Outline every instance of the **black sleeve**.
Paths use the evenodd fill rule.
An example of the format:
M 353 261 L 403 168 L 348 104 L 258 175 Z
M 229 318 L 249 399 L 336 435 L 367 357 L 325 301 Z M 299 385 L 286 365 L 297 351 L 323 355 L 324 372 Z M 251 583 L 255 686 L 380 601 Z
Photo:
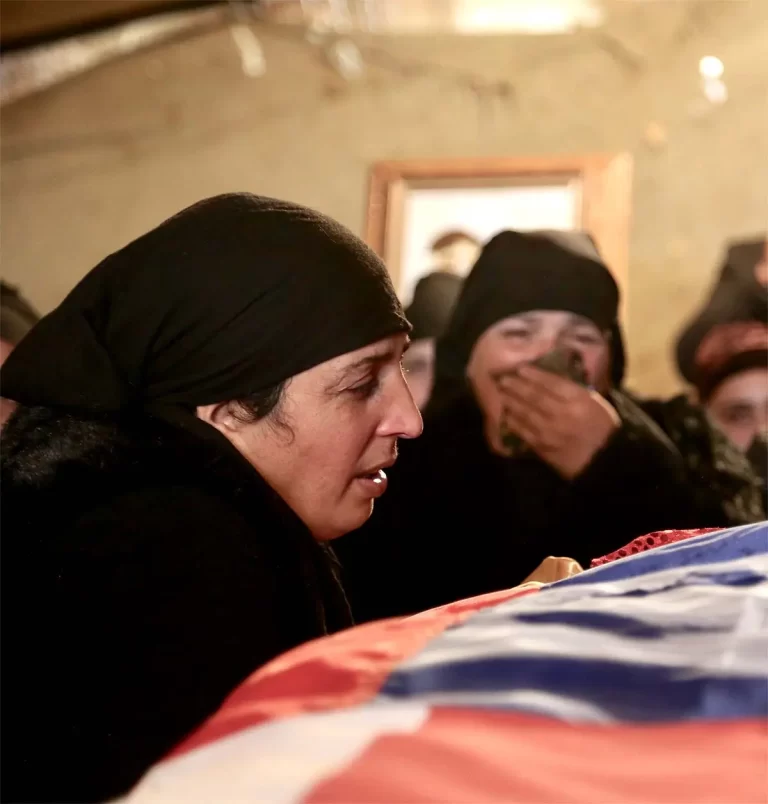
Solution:
M 694 499 L 682 459 L 672 448 L 649 433 L 641 426 L 625 422 L 582 474 L 573 483 L 571 520 L 583 523 L 587 536 L 584 546 L 574 557 L 587 567 L 591 560 L 621 547 L 638 536 L 658 530 L 699 526 Z
M 84 549 L 63 571 L 61 594 L 72 617 L 81 617 L 90 627 L 73 630 L 73 635 L 86 631 L 87 639 L 72 638 L 71 650 L 77 653 L 74 662 L 64 662 L 64 672 L 75 705 L 69 715 L 74 721 L 71 734 L 77 745 L 67 753 L 68 763 L 59 790 L 69 789 L 77 801 L 103 800 L 126 791 L 152 763 L 156 762 L 217 708 L 225 697 L 255 669 L 288 647 L 281 626 L 276 581 L 266 559 L 253 544 L 253 531 L 217 499 L 190 489 L 177 489 L 154 496 L 124 497 L 78 524 L 78 537 Z
M 375 504 L 372 516 L 363 527 L 333 542 L 342 569 L 341 578 L 356 624 L 387 618 L 411 615 L 452 599 L 455 587 L 452 571 L 446 565 L 455 551 L 445 525 L 444 507 L 423 481 L 424 464 L 420 456 L 417 461 L 404 449 L 404 454 L 390 474 L 389 489 Z
M 412 538 L 411 528 L 402 511 L 401 491 L 407 495 L 407 490 L 401 490 L 394 477 L 386 494 L 376 502 L 372 516 L 363 527 L 334 541 L 333 547 L 341 566 L 341 581 L 349 602 L 354 620 L 357 624 L 412 613 L 418 604 L 413 601 L 414 590 L 419 585 L 414 583 L 416 551 Z
M 762 513 L 754 482 L 745 461 L 733 451 L 717 433 L 713 433 L 702 413 L 688 410 L 686 417 L 675 412 L 675 427 L 670 428 L 671 436 L 648 414 L 625 401 L 620 407 L 622 426 L 573 484 L 573 521 L 587 522 L 589 536 L 572 555 L 582 563 L 621 547 L 636 537 L 659 530 L 733 526 L 759 520 Z M 669 414 L 662 402 L 657 409 L 650 406 L 652 412 Z M 693 429 L 695 439 L 685 434 L 683 428 Z

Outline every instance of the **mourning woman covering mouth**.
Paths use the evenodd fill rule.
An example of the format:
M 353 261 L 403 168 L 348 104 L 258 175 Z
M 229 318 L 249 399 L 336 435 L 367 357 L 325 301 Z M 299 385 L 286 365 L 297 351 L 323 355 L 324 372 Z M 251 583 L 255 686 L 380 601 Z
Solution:
M 18 346 L 1 370 L 2 393 L 20 404 L 5 430 L 2 447 L 3 727 L 3 794 L 13 801 L 97 801 L 118 795 L 217 707 L 233 688 L 260 665 L 287 649 L 350 624 L 349 613 L 326 542 L 363 524 L 386 485 L 384 469 L 395 460 L 397 439 L 418 436 L 422 425 L 399 366 L 410 330 L 381 260 L 335 221 L 294 204 L 235 193 L 197 203 L 105 259 Z
M 624 366 L 617 283 L 586 232 L 503 232 L 488 242 L 466 280 L 445 332 L 437 343 L 434 393 L 425 412 L 424 437 L 404 446 L 385 499 L 365 526 L 336 545 L 355 617 L 360 620 L 405 614 L 519 584 L 548 556 L 569 556 L 583 565 L 639 536 L 660 529 L 739 524 L 763 518 L 759 489 L 747 463 L 708 423 L 702 412 L 683 399 L 666 401 L 638 400 L 621 387 Z

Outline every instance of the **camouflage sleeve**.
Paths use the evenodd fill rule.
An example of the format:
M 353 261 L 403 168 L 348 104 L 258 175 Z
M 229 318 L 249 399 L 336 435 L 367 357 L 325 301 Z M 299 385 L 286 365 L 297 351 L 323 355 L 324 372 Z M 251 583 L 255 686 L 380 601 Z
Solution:
M 710 517 L 718 517 L 717 525 L 732 526 L 760 521 L 766 518 L 763 496 L 763 484 L 746 457 L 710 421 L 701 407 L 692 403 L 683 395 L 667 401 L 652 401 L 640 403 L 640 407 L 658 424 L 675 446 L 683 458 L 689 479 L 702 511 L 709 511 Z

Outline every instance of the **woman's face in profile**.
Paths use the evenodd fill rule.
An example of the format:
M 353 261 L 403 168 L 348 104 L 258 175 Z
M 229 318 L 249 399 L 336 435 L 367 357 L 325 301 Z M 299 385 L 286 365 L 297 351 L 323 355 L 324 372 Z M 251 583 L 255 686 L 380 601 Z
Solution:
M 503 399 L 494 375 L 511 370 L 522 364 L 531 362 L 557 349 L 575 352 L 580 356 L 589 384 L 601 392 L 607 391 L 610 385 L 610 348 L 607 336 L 591 321 L 581 316 L 565 311 L 538 310 L 508 317 L 498 322 L 485 331 L 474 346 L 467 369 L 467 375 L 487 422 L 493 427 L 497 427 L 501 419 L 503 407 Z
M 710 417 L 740 451 L 746 452 L 757 434 L 768 431 L 768 370 L 759 367 L 746 371 L 740 372 L 729 377 L 717 387 L 706 403 L 706 408 Z
M 409 339 L 402 334 L 389 337 L 361 349 L 330 360 L 292 378 L 287 384 L 281 401 L 271 415 L 252 423 L 243 423 L 228 413 L 226 404 L 209 414 L 199 411 L 199 415 L 224 433 L 290 506 L 320 541 L 336 538 L 361 526 L 371 514 L 374 500 L 385 492 L 387 483 L 385 471 L 397 459 L 397 438 L 414 438 L 422 432 L 421 418 L 404 377 L 401 362 Z

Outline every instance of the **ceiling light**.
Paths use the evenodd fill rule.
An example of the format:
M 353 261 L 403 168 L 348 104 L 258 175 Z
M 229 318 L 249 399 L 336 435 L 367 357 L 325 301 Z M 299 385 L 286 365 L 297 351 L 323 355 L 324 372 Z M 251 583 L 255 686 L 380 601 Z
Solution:
M 724 66 L 721 60 L 714 56 L 704 56 L 699 63 L 699 71 L 701 76 L 707 79 L 718 79 L 724 74 Z

